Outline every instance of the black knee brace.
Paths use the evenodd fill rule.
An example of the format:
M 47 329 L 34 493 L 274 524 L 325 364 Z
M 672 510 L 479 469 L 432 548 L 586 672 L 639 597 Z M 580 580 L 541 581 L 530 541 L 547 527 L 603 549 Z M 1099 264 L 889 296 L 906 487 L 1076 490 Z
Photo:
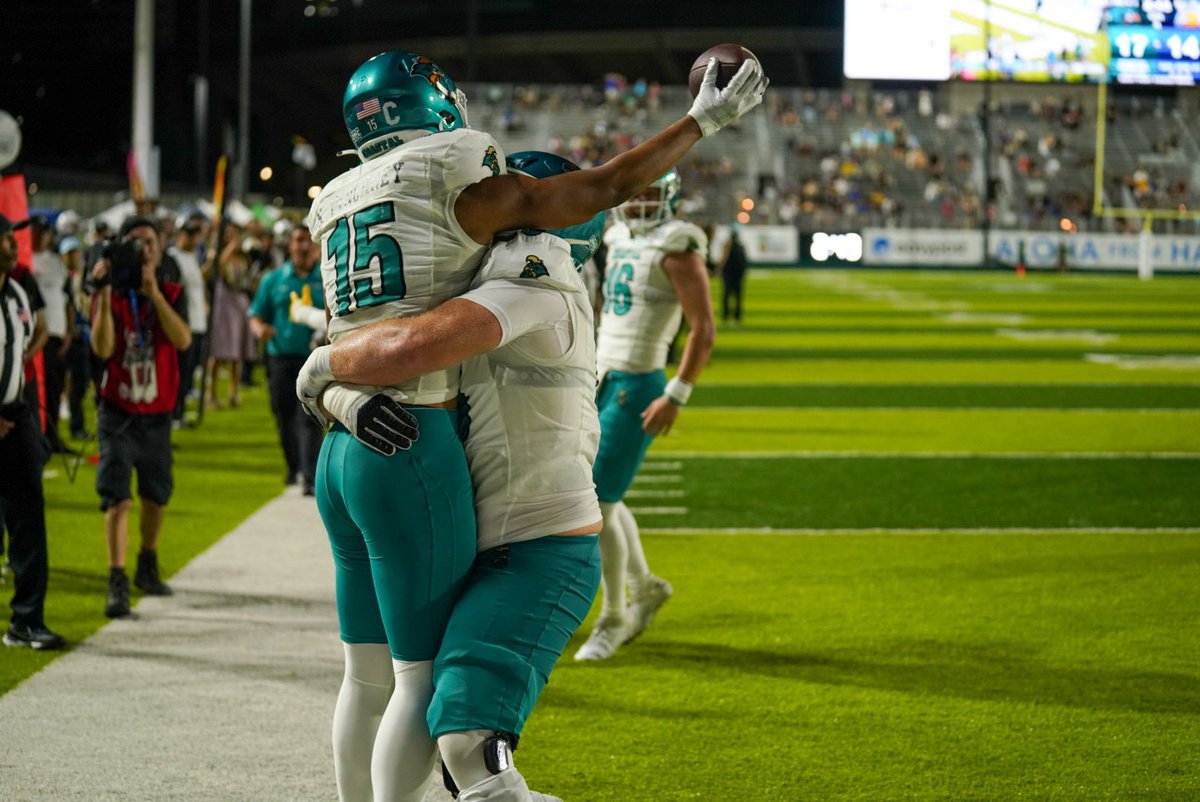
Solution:
M 514 733 L 498 732 L 494 735 L 485 740 L 483 750 L 485 765 L 491 774 L 496 775 L 512 766 L 511 753 L 516 751 L 520 736 Z M 453 798 L 457 799 L 460 791 L 444 761 L 442 765 L 443 781 L 444 785 Z

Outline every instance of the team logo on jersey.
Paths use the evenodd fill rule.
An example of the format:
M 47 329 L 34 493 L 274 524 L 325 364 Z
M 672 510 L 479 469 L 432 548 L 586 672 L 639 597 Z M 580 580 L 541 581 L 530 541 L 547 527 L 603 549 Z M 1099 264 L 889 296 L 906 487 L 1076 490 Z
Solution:
M 622 407 L 627 406 L 628 402 L 628 391 L 623 389 L 618 391 L 617 400 L 617 404 Z
M 548 276 L 548 271 L 542 259 L 535 255 L 528 255 L 525 266 L 520 275 L 521 278 L 535 279 L 544 276 Z
M 500 170 L 497 152 L 495 146 L 487 146 L 481 166 L 491 169 L 493 176 L 499 176 Z

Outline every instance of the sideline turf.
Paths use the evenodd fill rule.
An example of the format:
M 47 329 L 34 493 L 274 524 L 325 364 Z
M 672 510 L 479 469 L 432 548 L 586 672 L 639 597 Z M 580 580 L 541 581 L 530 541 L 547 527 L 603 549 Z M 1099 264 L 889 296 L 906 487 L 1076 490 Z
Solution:
M 783 271 L 749 277 L 745 342 L 756 358 L 739 358 L 737 329 L 720 328 L 714 360 L 672 434 L 651 451 L 657 474 L 679 482 L 638 483 L 642 491 L 682 491 L 685 496 L 630 499 L 634 506 L 687 508 L 687 513 L 642 515 L 643 527 L 946 528 L 939 535 L 645 535 L 649 562 L 677 588 L 652 629 L 605 665 L 575 664 L 570 658 L 592 623 L 574 637 L 523 737 L 518 762 L 535 788 L 581 802 L 707 800 L 1195 800 L 1200 788 L 1200 534 L 964 534 L 953 527 L 1200 527 L 1199 368 L 1084 362 L 1082 349 L 997 339 L 1005 360 L 973 347 L 948 360 L 933 335 L 943 327 L 949 343 L 969 328 L 984 336 L 995 326 L 1044 330 L 1098 328 L 1106 318 L 1146 346 L 1140 355 L 1195 352 L 1200 281 L 1168 278 L 1142 283 L 1125 276 L 1032 276 L 1023 283 L 1005 274 Z M 169 514 L 168 526 L 196 524 L 195 537 L 167 531 L 163 554 L 173 570 L 184 562 L 183 542 L 213 540 L 279 489 L 280 462 L 263 396 L 257 394 L 241 413 L 217 413 L 202 434 L 185 433 L 178 456 L 193 478 Z M 73 607 L 82 630 L 99 624 L 104 569 L 93 490 L 54 490 L 59 529 L 78 553 L 74 578 L 56 573 L 51 581 L 79 584 Z M 855 456 L 851 452 L 1138 451 L 1160 448 L 1185 452 L 1183 460 Z M 821 343 L 824 359 L 796 359 L 806 320 L 840 335 Z M 857 326 L 912 327 L 918 338 L 855 340 Z M 674 457 L 679 452 L 763 451 L 763 458 Z M 836 456 L 792 460 L 779 453 L 799 447 L 828 449 Z M 1024 316 L 1023 322 L 975 324 L 983 315 Z M 67 621 L 68 608 L 51 609 L 51 622 Z
M 202 427 L 172 434 L 178 448 L 174 453 L 175 492 L 168 507 L 159 546 L 161 571 L 166 579 L 282 490 L 284 464 L 265 392 L 260 387 L 244 391 L 242 409 L 209 411 Z M 73 484 L 68 481 L 68 469 L 57 454 L 46 467 L 51 476 L 44 481 L 50 564 L 50 574 L 46 610 L 46 624 L 76 645 L 108 621 L 103 615 L 107 575 L 101 513 L 95 487 L 95 466 L 83 463 Z M 4 693 L 52 661 L 59 653 L 40 653 L 27 649 L 0 648 L 0 693 Z M 136 500 L 130 519 L 130 552 L 126 568 L 132 577 L 138 545 Z M 0 588 L 6 607 L 11 591 L 11 582 Z M 134 603 L 142 593 L 132 588 Z M 94 442 L 88 448 L 95 454 Z

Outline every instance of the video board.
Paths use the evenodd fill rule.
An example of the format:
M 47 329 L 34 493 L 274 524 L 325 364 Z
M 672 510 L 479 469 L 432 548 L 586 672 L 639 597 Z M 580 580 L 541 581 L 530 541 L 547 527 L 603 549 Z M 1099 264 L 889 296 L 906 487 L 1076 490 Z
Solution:
M 846 0 L 845 73 L 849 78 L 907 80 L 997 80 L 1031 82 L 1113 82 L 1194 85 L 1200 75 L 1200 0 Z

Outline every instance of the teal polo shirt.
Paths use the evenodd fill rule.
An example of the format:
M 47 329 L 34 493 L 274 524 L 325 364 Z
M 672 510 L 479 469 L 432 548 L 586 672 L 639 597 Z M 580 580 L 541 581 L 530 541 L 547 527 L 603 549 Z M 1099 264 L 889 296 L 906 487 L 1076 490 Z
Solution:
M 308 356 L 313 330 L 306 326 L 292 322 L 289 317 L 292 292 L 300 295 L 305 284 L 310 287 L 314 306 L 323 309 L 323 290 L 320 274 L 320 264 L 315 265 L 306 278 L 301 278 L 296 272 L 292 263 L 289 261 L 266 273 L 260 282 L 249 312 L 250 316 L 260 318 L 275 328 L 277 334 L 266 343 L 266 353 L 271 356 Z

